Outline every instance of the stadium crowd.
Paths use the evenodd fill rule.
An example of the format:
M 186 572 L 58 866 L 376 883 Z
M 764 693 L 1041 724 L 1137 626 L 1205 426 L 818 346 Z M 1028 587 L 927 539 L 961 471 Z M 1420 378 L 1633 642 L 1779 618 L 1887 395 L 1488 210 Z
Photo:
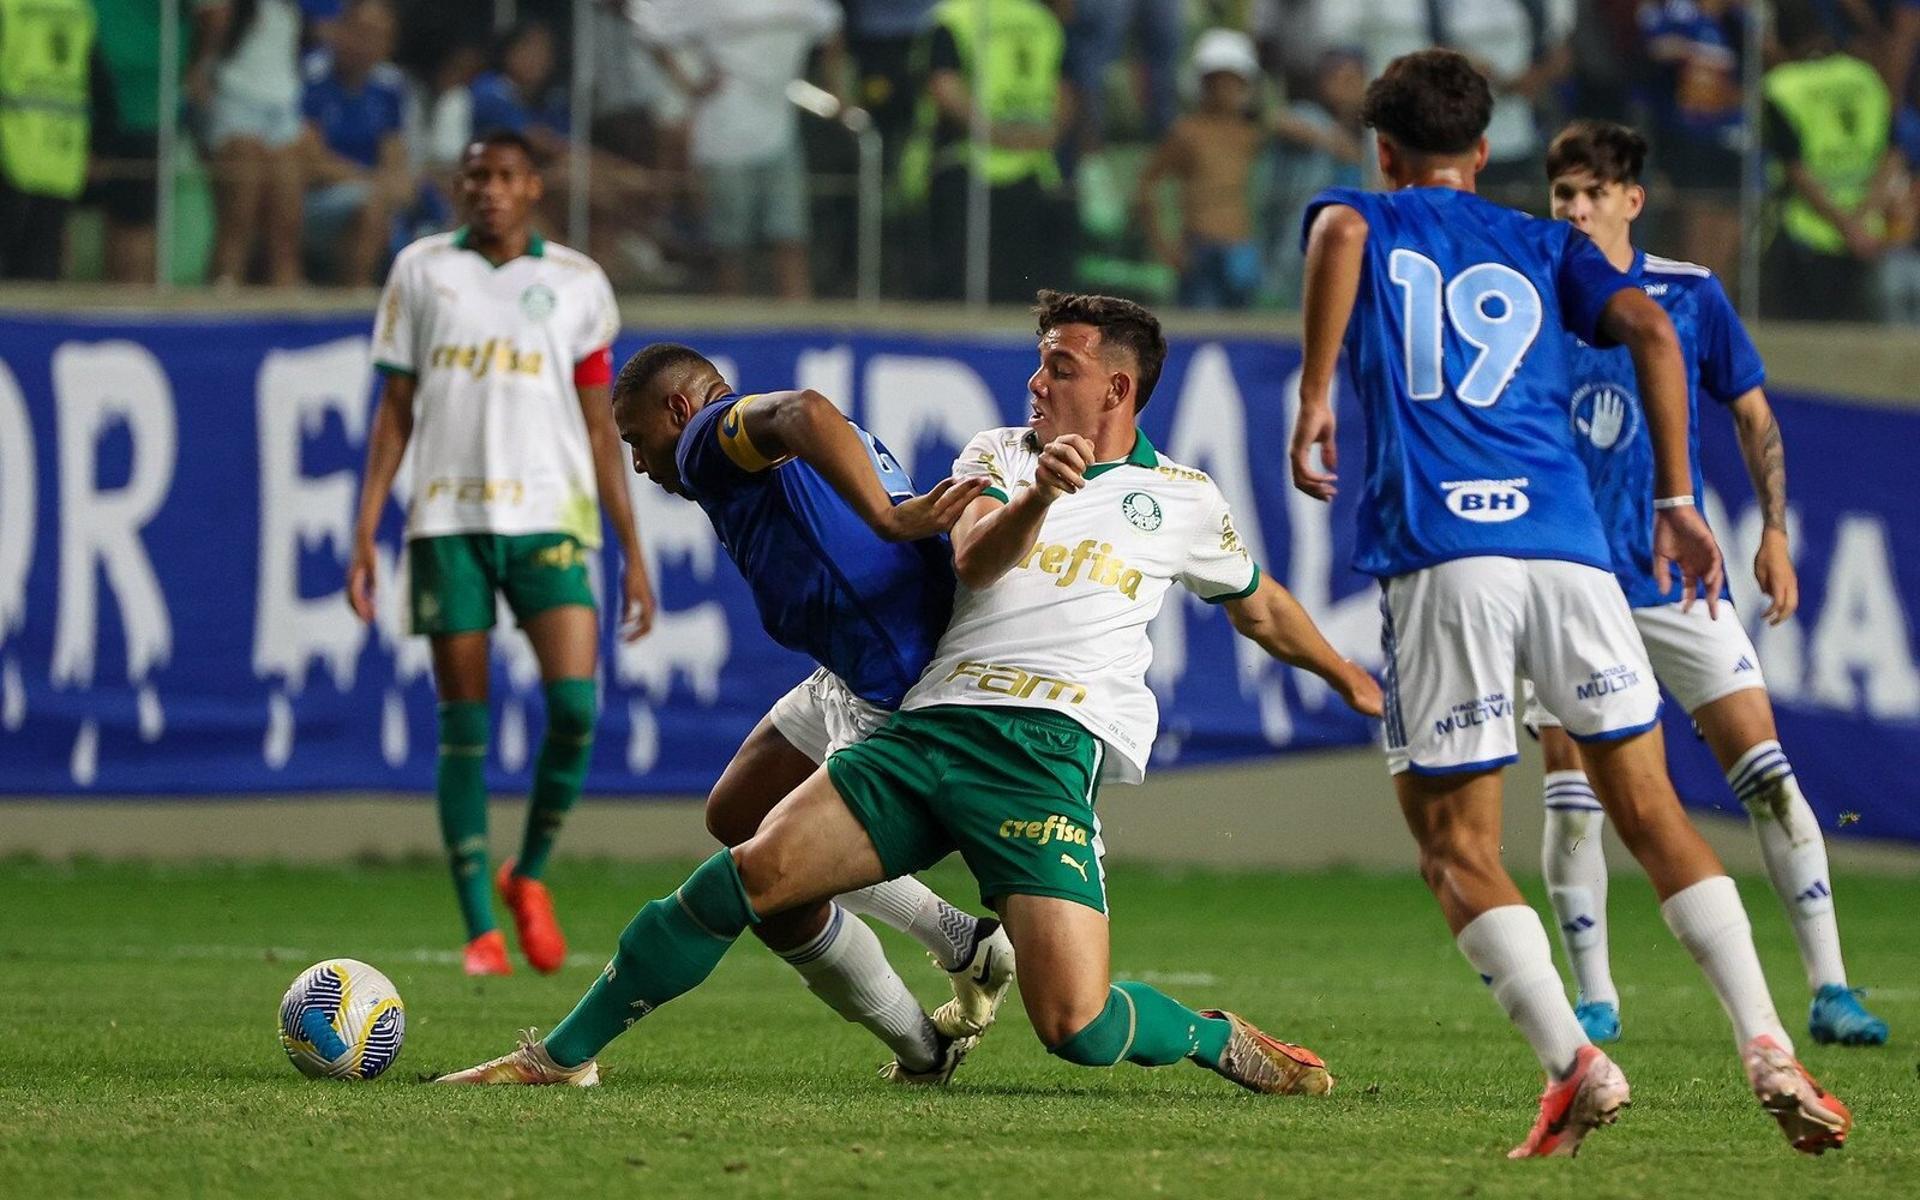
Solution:
M 181 110 L 171 244 L 176 280 L 220 285 L 377 284 L 396 249 L 421 233 L 458 224 L 452 179 L 463 145 L 497 127 L 524 132 L 548 162 L 543 224 L 565 236 L 573 155 L 587 157 L 588 250 L 623 290 L 809 296 L 853 289 L 860 136 L 877 139 L 884 169 L 886 295 L 958 299 L 966 282 L 971 163 L 986 174 L 990 298 L 1022 300 L 1040 280 L 1204 307 L 1290 307 L 1299 300 L 1298 212 L 1322 186 L 1366 182 L 1374 167 L 1358 114 L 1363 84 L 1394 56 L 1433 44 L 1466 49 L 1497 86 L 1485 191 L 1512 205 L 1543 208 L 1545 142 L 1572 115 L 1629 120 L 1653 139 L 1651 242 L 1717 270 L 1737 293 L 1742 266 L 1742 180 L 1750 144 L 1763 147 L 1765 316 L 1920 322 L 1915 175 L 1920 173 L 1920 1 L 1777 0 L 1766 33 L 1758 106 L 1744 92 L 1754 0 L 586 0 L 475 4 L 458 0 L 179 0 L 178 62 L 161 63 L 162 7 L 148 0 L 0 0 L 0 278 L 151 280 L 154 264 L 162 74 L 177 72 Z M 582 130 L 571 97 L 575 29 L 587 31 L 591 87 Z M 974 153 L 973 85 L 991 74 L 985 149 Z M 976 38 L 982 12 L 995 36 Z

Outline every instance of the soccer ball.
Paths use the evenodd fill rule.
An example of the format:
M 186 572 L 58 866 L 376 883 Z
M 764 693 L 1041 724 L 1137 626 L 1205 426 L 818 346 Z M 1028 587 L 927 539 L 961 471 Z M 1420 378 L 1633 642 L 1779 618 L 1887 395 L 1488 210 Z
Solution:
M 280 1005 L 280 1039 L 293 1065 L 309 1078 L 372 1080 L 388 1069 L 398 1057 L 405 1034 L 405 1008 L 389 978 L 364 962 L 345 958 L 322 961 L 307 969 L 291 984 Z

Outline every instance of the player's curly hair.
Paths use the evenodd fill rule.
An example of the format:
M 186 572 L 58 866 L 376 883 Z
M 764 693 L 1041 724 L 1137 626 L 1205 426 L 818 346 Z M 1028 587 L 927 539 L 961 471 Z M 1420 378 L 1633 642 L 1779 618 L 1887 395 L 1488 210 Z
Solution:
M 627 360 L 615 377 L 610 398 L 616 404 L 638 395 L 663 373 L 687 365 L 701 366 L 714 371 L 712 363 L 699 351 L 680 343 L 662 342 L 647 345 Z
M 1648 140 L 1634 129 L 1619 123 L 1582 118 L 1571 123 L 1552 140 L 1546 155 L 1546 175 L 1549 182 L 1572 171 L 1583 170 L 1591 174 L 1598 183 L 1639 184 L 1649 149 Z
M 1472 150 L 1490 122 L 1493 100 L 1488 81 L 1463 54 L 1448 49 L 1430 49 L 1397 57 L 1367 88 L 1362 109 L 1365 124 L 1390 138 L 1398 146 L 1418 154 L 1458 155 Z
M 1122 346 L 1132 354 L 1137 364 L 1135 412 L 1145 407 L 1161 375 L 1167 353 L 1167 343 L 1157 318 L 1146 307 L 1129 300 L 1108 296 L 1040 290 L 1033 308 L 1039 336 L 1061 325 L 1086 324 L 1099 329 L 1103 343 Z

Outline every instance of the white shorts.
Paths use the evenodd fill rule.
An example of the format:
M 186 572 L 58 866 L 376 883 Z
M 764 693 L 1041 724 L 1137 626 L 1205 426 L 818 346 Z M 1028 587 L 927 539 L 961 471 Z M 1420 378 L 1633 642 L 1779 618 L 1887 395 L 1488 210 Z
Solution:
M 824 668 L 819 669 L 776 701 L 768 716 L 776 731 L 817 765 L 834 752 L 867 739 L 893 714 L 857 696 L 839 678 Z
M 1766 686 L 1751 639 L 1729 601 L 1722 600 L 1719 618 L 1710 618 L 1704 601 L 1698 601 L 1685 613 L 1677 603 L 1632 609 L 1632 613 L 1657 679 L 1689 715 L 1734 692 Z M 1524 723 L 1531 729 L 1561 726 L 1561 722 L 1542 704 L 1530 681 L 1525 687 Z
M 1383 641 L 1386 666 L 1386 747 L 1390 771 L 1439 775 L 1481 770 L 1512 763 L 1517 756 L 1514 693 L 1516 674 L 1531 678 L 1577 740 L 1609 740 L 1643 732 L 1657 721 L 1660 692 L 1624 597 L 1610 572 L 1566 561 L 1472 556 L 1383 581 Z

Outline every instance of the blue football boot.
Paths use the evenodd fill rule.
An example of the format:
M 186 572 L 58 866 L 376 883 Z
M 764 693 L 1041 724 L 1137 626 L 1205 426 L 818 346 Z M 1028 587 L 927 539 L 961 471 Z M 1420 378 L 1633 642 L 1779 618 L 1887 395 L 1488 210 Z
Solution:
M 1827 984 L 1819 988 L 1810 1006 L 1809 1019 L 1809 1032 L 1817 1043 L 1862 1046 L 1876 1046 L 1885 1044 L 1889 1035 L 1887 1023 L 1866 1010 L 1861 1001 L 1862 991 L 1838 984 Z
M 1621 1038 L 1621 1023 L 1617 1006 L 1608 1002 L 1582 1002 L 1575 1007 L 1575 1016 L 1591 1042 L 1597 1044 L 1614 1042 Z

